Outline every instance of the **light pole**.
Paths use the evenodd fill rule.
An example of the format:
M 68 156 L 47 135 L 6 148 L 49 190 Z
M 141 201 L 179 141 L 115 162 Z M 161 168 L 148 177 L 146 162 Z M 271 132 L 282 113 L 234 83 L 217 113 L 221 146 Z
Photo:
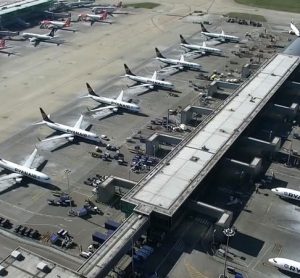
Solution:
M 215 243 L 215 235 L 216 229 L 214 229 L 213 232 L 213 239 L 212 237 L 213 242 L 212 244 L 214 249 Z
M 66 168 L 64 172 L 66 175 L 67 181 L 68 191 L 69 197 L 70 209 L 69 213 L 72 213 L 72 205 L 71 196 L 70 189 L 69 178 L 69 174 L 71 174 L 71 170 L 67 169 Z
M 288 157 L 287 164 L 289 167 L 290 163 L 291 156 L 293 145 L 293 132 L 291 132 L 291 139 L 289 148 L 289 152 Z
M 233 227 L 225 229 L 223 231 L 224 234 L 227 238 L 226 248 L 225 253 L 224 270 L 223 274 L 223 278 L 227 278 L 226 274 L 227 262 L 227 256 L 228 250 L 229 238 L 234 236 L 235 234 L 235 228 L 231 228 Z

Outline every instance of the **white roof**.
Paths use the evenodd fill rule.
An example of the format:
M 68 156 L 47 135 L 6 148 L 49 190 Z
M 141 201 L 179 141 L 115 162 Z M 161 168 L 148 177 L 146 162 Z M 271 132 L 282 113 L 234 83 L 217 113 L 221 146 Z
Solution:
M 278 54 L 263 67 L 249 80 L 244 84 L 230 97 L 200 126 L 196 130 L 190 137 L 182 142 L 150 173 L 135 186 L 122 200 L 138 205 L 135 210 L 141 213 L 148 214 L 153 210 L 170 215 L 177 209 L 204 177 L 252 120 L 287 77 L 298 64 L 298 57 Z
M 37 268 L 42 271 L 46 269 L 45 268 L 49 267 L 48 266 L 48 264 L 44 262 L 40 262 L 37 264 Z
M 14 258 L 16 259 L 19 258 L 19 257 L 21 254 L 19 251 L 15 250 L 13 251 L 12 251 L 10 255 Z

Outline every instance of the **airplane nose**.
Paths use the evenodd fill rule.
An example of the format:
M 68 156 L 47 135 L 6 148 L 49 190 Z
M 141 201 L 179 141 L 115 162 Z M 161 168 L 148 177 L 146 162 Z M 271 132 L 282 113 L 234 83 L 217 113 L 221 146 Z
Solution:
M 273 265 L 275 264 L 274 261 L 273 257 L 272 259 L 271 257 L 269 260 L 268 258 L 268 262 Z

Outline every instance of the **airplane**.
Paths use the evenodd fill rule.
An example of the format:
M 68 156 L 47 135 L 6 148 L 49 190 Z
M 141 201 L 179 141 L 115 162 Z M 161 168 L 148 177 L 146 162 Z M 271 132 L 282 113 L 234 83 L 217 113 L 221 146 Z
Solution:
M 109 14 L 116 13 L 116 14 L 119 13 L 115 11 L 119 8 L 122 8 L 122 1 L 121 1 L 116 4 L 118 5 L 104 5 L 96 6 L 92 8 L 92 12 L 96 14 L 103 13 L 101 12 L 107 11 Z
M 82 114 L 76 123 L 73 127 L 53 122 L 50 118 L 50 115 L 47 115 L 41 107 L 40 109 L 41 114 L 43 120 L 40 122 L 34 124 L 36 125 L 40 125 L 45 124 L 50 128 L 56 131 L 62 132 L 63 134 L 55 136 L 50 137 L 41 141 L 43 142 L 60 139 L 64 138 L 68 140 L 69 142 L 73 142 L 75 137 L 79 137 L 93 141 L 100 142 L 100 140 L 99 136 L 94 133 L 88 131 L 80 128 L 81 125 L 83 120 L 83 116 Z
M 10 31 L 6 30 L 1 30 L 0 33 L 0 38 L 11 38 L 11 37 L 19 35 L 19 32 Z
M 236 36 L 224 34 L 226 33 L 222 30 L 222 32 L 220 33 L 214 33 L 210 32 L 206 29 L 202 23 L 200 23 L 201 25 L 202 30 L 201 33 L 209 38 L 214 38 L 222 42 L 239 42 L 240 40 L 240 38 Z
M 71 19 L 70 17 L 65 21 L 57 21 L 45 20 L 41 21 L 40 26 L 41 29 L 57 29 L 61 30 L 70 31 L 76 32 L 76 30 L 67 28 L 71 26 Z
M 122 77 L 126 77 L 141 84 L 132 86 L 129 88 L 133 88 L 144 87 L 150 89 L 154 89 L 154 87 L 159 87 L 167 89 L 173 89 L 174 85 L 170 82 L 157 79 L 157 74 L 156 70 L 151 78 L 134 75 L 125 63 L 124 65 L 126 74 Z
M 35 180 L 45 183 L 50 183 L 51 180 L 49 176 L 41 172 L 36 170 L 36 168 L 31 168 L 37 153 L 37 149 L 35 148 L 31 155 L 29 157 L 25 162 L 24 164 L 20 165 L 0 158 L 0 167 L 1 167 L 14 173 L 9 174 L 5 175 L 7 176 L 0 177 L 0 181 L 13 180 L 17 183 L 20 183 L 24 177 L 28 177 Z M 10 187 L 11 187 L 11 185 L 5 186 L 0 185 L 0 192 L 2 192 Z
M 72 2 L 66 1 L 58 1 L 58 3 L 62 4 L 67 7 L 71 9 L 75 8 L 88 7 L 93 6 L 95 1 L 93 0 L 79 0 L 77 1 Z
M 91 22 L 91 26 L 96 22 L 104 23 L 108 24 L 112 24 L 112 22 L 106 20 L 108 16 L 107 10 L 102 13 L 97 15 L 95 14 L 79 14 L 78 19 L 78 21 L 82 20 L 83 21 L 89 21 Z
M 9 56 L 15 53 L 7 51 L 5 49 L 9 48 L 5 45 L 5 40 L 3 39 L 1 40 L 0 41 L 0 53 L 3 53 L 8 55 Z
M 279 187 L 271 189 L 272 192 L 281 197 L 285 198 L 292 199 L 300 201 L 300 191 L 295 190 L 286 188 Z
M 54 43 L 58 45 L 60 44 L 60 43 L 52 41 L 55 37 L 54 34 L 56 30 L 56 29 L 53 28 L 49 34 L 44 34 L 26 33 L 22 33 L 23 38 L 25 39 L 29 39 L 30 43 L 33 43 L 35 48 L 37 46 L 41 43 L 40 42 Z
M 184 55 L 181 55 L 180 60 L 176 59 L 172 59 L 164 57 L 158 49 L 159 48 L 155 48 L 157 58 L 154 58 L 168 65 L 170 65 L 172 66 L 168 66 L 164 69 L 169 68 L 173 68 L 181 70 L 188 69 L 194 69 L 199 70 L 201 69 L 201 65 L 197 63 L 189 62 L 184 60 Z
M 192 50 L 192 53 L 199 53 L 204 55 L 205 54 L 210 53 L 215 54 L 219 54 L 223 51 L 221 50 L 220 49 L 206 46 L 206 44 L 204 41 L 202 46 L 200 45 L 190 44 L 184 39 L 182 35 L 180 35 L 181 44 L 180 45 L 188 50 Z
M 290 34 L 294 34 L 299 37 L 300 35 L 300 31 L 299 30 L 295 25 L 293 21 L 291 21 L 290 26 L 291 30 L 289 32 Z
M 140 108 L 139 106 L 133 103 L 123 101 L 123 89 L 117 98 L 116 99 L 104 97 L 97 95 L 88 83 L 86 83 L 86 84 L 88 91 L 88 95 L 81 97 L 82 98 L 90 98 L 102 104 L 106 104 L 109 106 L 106 106 L 94 109 L 90 109 L 91 112 L 100 111 L 105 109 L 109 109 L 113 111 L 114 112 L 118 112 L 119 108 L 128 110 L 134 112 L 139 112 Z
M 300 262 L 299 262 L 292 260 L 284 258 L 271 258 L 267 261 L 269 261 L 269 263 L 278 268 L 282 270 L 295 273 L 300 274 Z
M 53 20 L 56 19 L 67 18 L 71 18 L 71 13 L 61 13 L 63 12 L 59 13 L 50 11 L 44 11 L 45 14 Z

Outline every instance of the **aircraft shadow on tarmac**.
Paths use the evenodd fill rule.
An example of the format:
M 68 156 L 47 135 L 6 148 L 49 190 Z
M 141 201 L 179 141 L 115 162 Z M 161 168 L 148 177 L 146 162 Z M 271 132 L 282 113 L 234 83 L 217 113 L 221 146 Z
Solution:
M 257 257 L 264 245 L 264 241 L 246 234 L 237 231 L 235 235 L 230 241 L 229 246 L 236 250 L 238 250 L 244 253 L 254 257 Z
M 97 112 L 95 112 L 89 111 L 84 113 L 84 115 L 90 117 L 94 117 L 95 119 L 102 120 L 107 119 L 116 115 L 122 115 L 129 114 L 136 115 L 142 117 L 149 117 L 149 115 L 142 112 L 135 112 L 128 110 L 122 109 L 118 109 L 118 111 L 117 112 L 113 112 L 111 111 L 110 113 L 102 115 L 101 114 L 97 116 Z M 100 105 L 94 108 L 92 109 L 96 109 L 102 106 Z

